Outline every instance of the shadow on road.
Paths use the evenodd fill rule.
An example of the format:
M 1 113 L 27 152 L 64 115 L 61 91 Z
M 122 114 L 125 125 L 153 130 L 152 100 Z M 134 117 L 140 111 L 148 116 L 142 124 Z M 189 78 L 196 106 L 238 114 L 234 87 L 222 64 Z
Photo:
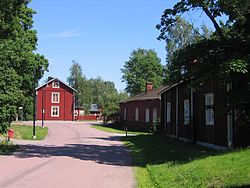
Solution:
M 19 158 L 25 158 L 40 157 L 40 158 L 56 156 L 61 156 L 70 157 L 82 160 L 89 160 L 94 161 L 97 163 L 110 165 L 125 166 L 132 166 L 132 164 L 131 160 L 129 156 L 129 153 L 124 146 L 117 145 L 111 146 L 96 145 L 82 144 L 66 144 L 68 145 L 60 146 L 50 146 L 26 145 L 22 145 L 18 151 L 13 154 L 15 156 Z

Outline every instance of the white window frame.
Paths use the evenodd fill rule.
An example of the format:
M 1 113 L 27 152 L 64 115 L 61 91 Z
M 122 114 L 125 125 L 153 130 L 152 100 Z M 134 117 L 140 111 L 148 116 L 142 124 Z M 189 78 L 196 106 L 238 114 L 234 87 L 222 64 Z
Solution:
M 155 122 L 157 120 L 158 116 L 158 108 L 153 108 L 153 122 Z
M 166 122 L 169 123 L 171 122 L 171 104 L 172 103 L 168 102 L 166 104 Z
M 146 123 L 150 122 L 150 110 L 151 109 L 147 108 L 145 110 L 145 122 L 148 122 Z
M 59 117 L 60 113 L 60 111 L 58 110 L 60 110 L 59 106 L 51 106 L 51 117 Z M 54 108 L 56 108 L 58 113 L 55 115 L 53 114 L 54 110 Z
M 60 82 L 58 81 L 53 81 L 52 84 L 52 88 L 60 88 Z M 56 85 L 56 83 L 57 83 L 57 84 Z
M 184 125 L 189 125 L 190 123 L 190 104 L 189 99 L 185 99 L 183 105 L 184 105 L 183 109 Z
M 54 103 L 60 103 L 60 93 L 56 92 L 52 92 L 51 97 L 51 102 Z M 58 95 L 58 101 L 54 101 L 53 98 L 54 93 L 56 95 Z
M 205 94 L 205 121 L 206 125 L 214 125 L 214 108 L 213 110 L 214 104 L 214 94 L 212 93 L 207 93 L 209 94 Z
M 139 108 L 137 108 L 139 107 L 135 108 L 135 121 L 139 121 Z
M 127 108 L 124 108 L 123 115 L 123 120 L 127 120 Z

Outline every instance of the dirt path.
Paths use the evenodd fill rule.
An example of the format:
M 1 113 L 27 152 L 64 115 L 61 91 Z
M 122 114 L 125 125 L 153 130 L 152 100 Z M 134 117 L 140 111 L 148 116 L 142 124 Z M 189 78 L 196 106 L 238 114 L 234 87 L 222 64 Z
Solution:
M 65 188 L 119 188 L 130 188 L 135 187 L 131 162 L 129 154 L 125 147 L 118 141 L 118 137 L 111 134 L 102 132 L 91 128 L 88 123 L 65 122 L 45 122 L 49 129 L 49 135 L 45 141 L 17 141 L 21 146 L 20 151 L 16 152 L 12 155 L 8 156 L 0 156 L 0 187 L 9 188 Z

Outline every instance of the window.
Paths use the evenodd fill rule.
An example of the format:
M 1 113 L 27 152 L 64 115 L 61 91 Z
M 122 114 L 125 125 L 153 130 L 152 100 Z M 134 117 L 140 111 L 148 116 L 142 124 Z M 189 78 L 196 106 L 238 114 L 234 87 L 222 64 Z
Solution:
M 51 109 L 51 117 L 59 117 L 59 106 L 52 106 Z
M 124 110 L 123 114 L 124 112 L 123 116 L 123 120 L 127 120 L 127 108 L 124 108 Z
M 139 108 L 135 108 L 135 121 L 138 121 L 139 119 Z
M 189 125 L 190 123 L 190 104 L 188 99 L 187 99 L 185 100 L 184 101 L 184 125 Z
M 52 88 L 59 88 L 60 86 L 60 85 L 59 81 L 53 81 L 52 84 Z
M 168 101 L 167 106 L 166 111 L 167 109 L 166 114 L 166 122 L 169 123 L 170 123 L 171 111 L 171 103 L 169 102 Z
M 158 109 L 157 108 L 153 108 L 153 122 L 155 122 L 157 120 L 158 116 Z
M 210 94 L 206 94 L 205 97 L 205 117 L 206 125 L 214 125 L 214 108 L 213 110 L 214 104 L 214 97 L 213 93 L 208 93 Z
M 52 101 L 51 99 L 52 103 L 59 103 L 60 99 L 60 93 L 52 93 Z
M 145 121 L 148 122 L 149 122 L 149 116 L 150 112 L 149 108 L 146 108 L 145 111 Z

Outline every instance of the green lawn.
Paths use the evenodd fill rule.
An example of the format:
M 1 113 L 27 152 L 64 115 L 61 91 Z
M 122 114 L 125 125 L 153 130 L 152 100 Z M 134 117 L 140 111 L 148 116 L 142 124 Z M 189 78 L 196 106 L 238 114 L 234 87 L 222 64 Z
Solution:
M 125 132 L 122 127 L 118 126 L 114 126 L 110 127 L 101 125 L 94 125 L 90 126 L 92 127 L 99 130 L 111 133 L 114 133 L 125 134 Z M 145 135 L 149 135 L 151 133 L 143 132 L 139 132 L 131 131 L 126 132 L 129 134 Z
M 33 126 L 21 125 L 11 125 L 11 127 L 14 131 L 14 139 L 27 140 L 34 140 L 33 138 Z M 46 127 L 42 128 L 41 126 L 36 126 L 36 138 L 35 140 L 44 140 L 48 133 L 48 128 Z
M 225 152 L 221 151 L 219 152 L 191 144 L 178 142 L 176 139 L 172 139 L 164 136 L 146 135 L 141 135 L 125 138 L 124 139 L 124 143 L 131 151 L 135 168 L 135 174 L 137 182 L 139 188 L 160 187 L 158 188 L 179 187 L 250 187 L 250 149 L 239 150 L 231 152 Z

